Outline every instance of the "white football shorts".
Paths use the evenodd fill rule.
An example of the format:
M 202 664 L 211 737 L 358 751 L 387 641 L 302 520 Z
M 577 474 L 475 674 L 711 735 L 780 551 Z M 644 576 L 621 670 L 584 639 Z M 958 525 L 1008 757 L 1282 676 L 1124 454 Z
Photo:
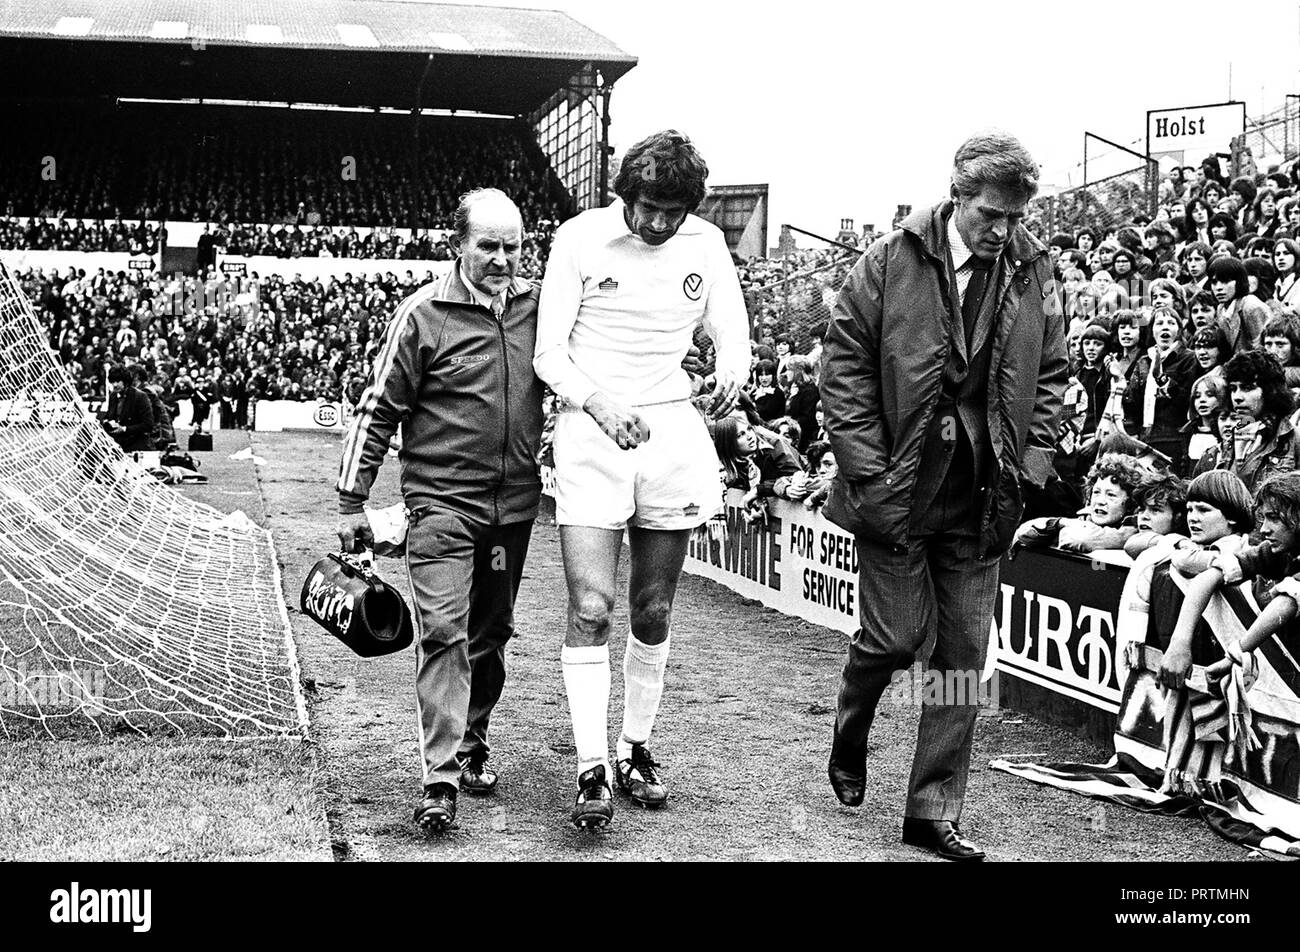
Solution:
M 717 455 L 703 418 L 688 400 L 633 408 L 650 428 L 650 439 L 631 450 L 620 449 L 586 412 L 572 407 L 559 412 L 554 437 L 556 524 L 612 529 L 628 526 L 667 531 L 698 528 L 721 510 L 722 493 Z

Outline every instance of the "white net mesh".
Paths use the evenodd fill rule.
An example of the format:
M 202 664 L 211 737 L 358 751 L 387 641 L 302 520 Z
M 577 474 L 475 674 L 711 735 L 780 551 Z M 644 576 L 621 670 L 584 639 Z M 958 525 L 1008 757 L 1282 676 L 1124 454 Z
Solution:
M 240 512 L 228 517 L 159 483 L 127 458 L 81 402 L 14 276 L 0 263 L 0 732 L 7 734 L 85 729 L 242 735 L 296 732 L 306 727 L 295 658 L 271 537 Z

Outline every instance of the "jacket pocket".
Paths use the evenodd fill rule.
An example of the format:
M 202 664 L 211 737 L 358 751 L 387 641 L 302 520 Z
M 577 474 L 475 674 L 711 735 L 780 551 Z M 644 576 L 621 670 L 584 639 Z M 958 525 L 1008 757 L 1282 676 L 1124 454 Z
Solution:
M 896 467 L 890 466 L 881 473 L 861 481 L 851 483 L 839 478 L 834 481 L 824 511 L 826 518 L 853 534 L 891 545 L 905 543 L 910 515 L 908 500 L 910 487 L 901 479 Z

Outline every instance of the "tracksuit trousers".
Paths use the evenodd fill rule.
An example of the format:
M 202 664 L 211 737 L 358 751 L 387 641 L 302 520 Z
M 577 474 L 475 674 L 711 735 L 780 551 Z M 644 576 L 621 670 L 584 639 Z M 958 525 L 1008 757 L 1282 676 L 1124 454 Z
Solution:
M 506 674 L 505 646 L 514 631 L 513 609 L 531 536 L 532 519 L 497 526 L 482 524 L 445 509 L 426 509 L 412 514 L 407 537 L 407 564 L 417 623 L 416 690 L 424 785 L 441 782 L 459 786 L 458 755 L 489 751 L 488 732 L 491 713 L 503 690 Z

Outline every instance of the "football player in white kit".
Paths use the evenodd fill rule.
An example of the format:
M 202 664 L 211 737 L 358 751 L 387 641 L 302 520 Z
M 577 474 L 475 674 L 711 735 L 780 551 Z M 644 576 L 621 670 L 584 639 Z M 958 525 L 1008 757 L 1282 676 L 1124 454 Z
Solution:
M 580 827 L 599 828 L 612 820 L 607 717 L 610 685 L 609 642 L 618 562 L 626 529 L 631 555 L 629 594 L 630 629 L 623 664 L 625 697 L 622 727 L 616 744 L 615 781 L 641 807 L 661 807 L 668 795 L 647 745 L 662 695 L 674 596 L 691 532 L 720 510 L 718 463 L 704 420 L 690 402 L 690 380 L 680 366 L 700 322 L 714 341 L 716 385 L 708 413 L 718 418 L 732 411 L 749 368 L 749 327 L 742 291 L 722 231 L 692 214 L 705 196 L 706 164 L 688 138 L 671 130 L 654 134 L 629 149 L 613 187 L 621 202 L 582 213 L 557 230 L 542 286 L 534 365 L 538 376 L 562 398 L 554 438 L 556 510 L 569 596 L 567 630 L 561 656 L 578 760 L 578 793 L 571 820 Z

